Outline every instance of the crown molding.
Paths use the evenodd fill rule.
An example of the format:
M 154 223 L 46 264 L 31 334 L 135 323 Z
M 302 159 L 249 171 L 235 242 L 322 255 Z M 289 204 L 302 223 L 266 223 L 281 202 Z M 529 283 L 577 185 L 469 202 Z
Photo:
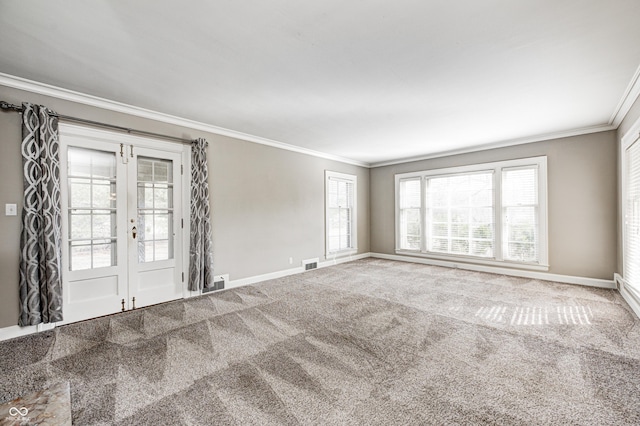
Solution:
M 459 149 L 444 151 L 426 155 L 410 157 L 394 160 L 371 163 L 370 167 L 374 168 L 413 162 L 451 156 L 476 152 L 525 144 L 588 134 L 614 130 L 618 128 L 610 124 L 600 125 L 565 131 L 551 133 L 522 138 L 508 140 Z
M 251 142 L 325 159 L 368 168 L 374 168 L 463 154 L 530 143 L 613 130 L 617 129 L 630 110 L 634 103 L 640 96 L 640 67 L 638 67 L 608 123 L 600 125 L 496 142 L 482 145 L 439 152 L 425 155 L 401 158 L 385 161 L 371 163 L 342 157 L 224 128 L 123 103 L 54 86 L 3 73 L 0 73 L 0 85 L 112 111 L 148 119 Z
M 640 65 L 636 71 L 622 97 L 615 109 L 608 123 L 612 125 L 617 129 L 626 116 L 635 102 L 640 97 Z
M 3 73 L 0 73 L 0 85 L 60 99 L 112 111 L 117 112 L 201 131 L 229 137 L 307 155 L 362 167 L 370 167 L 369 163 L 342 157 L 313 150 L 269 139 L 208 124 L 147 109 L 131 105 L 50 85 Z

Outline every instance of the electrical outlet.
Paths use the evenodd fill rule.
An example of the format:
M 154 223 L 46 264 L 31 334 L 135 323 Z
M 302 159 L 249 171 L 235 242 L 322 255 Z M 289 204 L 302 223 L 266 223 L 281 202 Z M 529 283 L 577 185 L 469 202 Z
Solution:
M 5 207 L 5 215 L 8 216 L 16 216 L 17 214 L 17 205 L 15 204 L 6 204 Z
M 289 257 L 289 263 L 290 265 L 293 264 L 293 257 Z

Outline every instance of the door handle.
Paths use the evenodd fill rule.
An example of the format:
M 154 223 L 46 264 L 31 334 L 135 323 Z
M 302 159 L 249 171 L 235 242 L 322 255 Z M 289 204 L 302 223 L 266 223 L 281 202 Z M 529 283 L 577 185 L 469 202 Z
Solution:
M 137 228 L 134 226 L 132 229 L 132 235 L 133 239 L 135 239 L 137 235 Z

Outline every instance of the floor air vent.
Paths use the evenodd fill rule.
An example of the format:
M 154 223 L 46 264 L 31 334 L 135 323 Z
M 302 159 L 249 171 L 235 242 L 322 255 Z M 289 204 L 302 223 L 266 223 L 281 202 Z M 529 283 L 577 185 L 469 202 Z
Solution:
M 217 276 L 214 276 L 214 278 L 213 282 L 211 286 L 207 288 L 203 288 L 202 293 L 207 293 L 212 291 L 221 290 L 225 288 L 225 283 L 228 281 L 229 277 L 228 275 L 221 275 Z
M 311 259 L 303 260 L 302 263 L 305 270 L 305 271 L 313 269 L 315 269 L 318 267 L 318 263 L 319 259 L 317 258 L 313 259 Z

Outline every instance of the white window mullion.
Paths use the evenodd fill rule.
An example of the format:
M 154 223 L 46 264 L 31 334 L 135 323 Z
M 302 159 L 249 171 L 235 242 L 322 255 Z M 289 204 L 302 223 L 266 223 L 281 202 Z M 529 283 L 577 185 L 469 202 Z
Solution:
M 496 168 L 493 173 L 494 191 L 494 205 L 493 209 L 494 223 L 494 256 L 496 260 L 501 261 L 504 259 L 503 252 L 503 220 L 504 214 L 502 206 L 502 184 L 501 175 L 502 171 L 501 168 Z
M 420 238 L 421 242 L 420 247 L 420 251 L 425 254 L 429 243 L 427 235 L 425 235 L 430 224 L 426 207 L 427 201 L 428 182 L 425 178 L 420 178 L 420 195 L 421 199 L 420 212 L 421 223 Z

